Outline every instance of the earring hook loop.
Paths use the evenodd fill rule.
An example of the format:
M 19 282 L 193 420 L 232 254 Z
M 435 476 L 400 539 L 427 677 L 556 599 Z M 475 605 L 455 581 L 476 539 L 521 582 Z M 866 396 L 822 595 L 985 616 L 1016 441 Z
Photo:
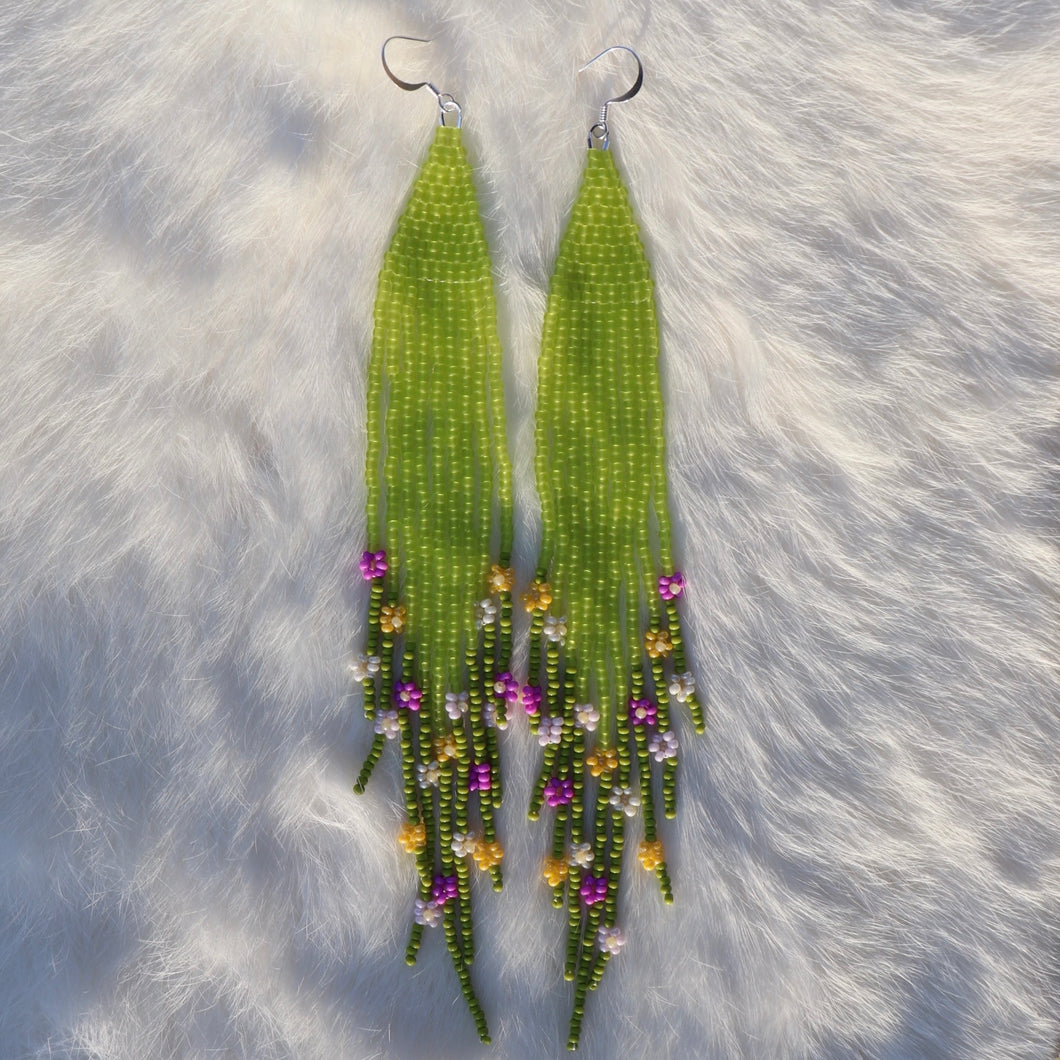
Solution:
M 640 90 L 644 81 L 643 66 L 637 52 L 627 45 L 614 45 L 605 49 L 579 69 L 579 74 L 608 54 L 617 50 L 622 50 L 631 54 L 638 64 L 637 77 L 631 88 L 619 96 L 606 100 L 601 106 L 599 120 L 590 128 L 588 139 L 589 147 L 607 150 L 609 145 L 609 135 L 607 121 L 608 110 L 611 105 L 631 100 Z
M 387 62 L 386 53 L 387 46 L 394 40 L 401 40 L 419 43 L 431 43 L 430 39 L 417 38 L 403 35 L 393 35 L 384 41 L 381 51 L 381 59 L 384 70 L 388 77 L 399 87 L 407 91 L 415 91 L 421 88 L 426 88 L 434 95 L 439 107 L 439 123 L 444 126 L 446 122 L 446 115 L 455 115 L 455 127 L 459 128 L 462 123 L 462 111 L 460 105 L 450 93 L 443 93 L 432 83 L 426 80 L 416 83 L 404 81 L 395 75 Z

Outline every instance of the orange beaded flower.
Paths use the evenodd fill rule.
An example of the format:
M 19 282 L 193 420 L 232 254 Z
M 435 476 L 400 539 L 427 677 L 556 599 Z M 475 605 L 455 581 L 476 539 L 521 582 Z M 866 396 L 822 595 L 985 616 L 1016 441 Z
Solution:
M 567 876 L 567 866 L 564 861 L 550 857 L 546 859 L 543 864 L 543 877 L 550 886 L 555 887 L 561 885 Z
M 403 632 L 406 622 L 406 608 L 402 605 L 385 605 L 381 608 L 380 617 L 380 627 L 383 632 L 388 633 L 399 634 Z
M 645 647 L 649 656 L 654 659 L 667 657 L 673 652 L 673 647 L 669 632 L 665 630 L 654 631 L 650 630 L 645 636 Z
M 458 758 L 459 750 L 456 740 L 452 734 L 447 734 L 437 737 L 433 740 L 432 745 L 435 757 L 440 762 L 444 762 Z
M 477 844 L 473 852 L 474 859 L 478 868 L 483 871 L 491 869 L 500 863 L 505 853 L 499 842 L 482 842 Z
M 611 748 L 597 749 L 590 751 L 585 760 L 586 765 L 593 777 L 599 777 L 606 773 L 612 772 L 618 768 L 618 758 L 615 749 Z
M 650 841 L 644 840 L 639 844 L 638 853 L 638 859 L 645 870 L 652 872 L 665 861 L 662 843 L 658 840 Z
M 421 850 L 426 844 L 426 829 L 424 823 L 416 823 L 406 822 L 402 826 L 397 835 L 398 842 L 407 853 L 414 854 Z
M 532 613 L 536 611 L 544 612 L 551 605 L 553 598 L 550 583 L 535 580 L 522 595 L 521 599 L 527 612 Z
M 488 586 L 491 593 L 511 592 L 514 582 L 514 574 L 511 568 L 502 567 L 495 563 L 491 568 L 487 581 Z

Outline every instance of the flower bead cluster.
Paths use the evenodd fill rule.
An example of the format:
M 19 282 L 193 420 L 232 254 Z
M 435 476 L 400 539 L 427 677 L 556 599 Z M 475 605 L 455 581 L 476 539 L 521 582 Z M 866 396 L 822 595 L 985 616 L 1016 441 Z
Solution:
M 414 919 L 417 924 L 432 928 L 439 926 L 444 918 L 442 906 L 433 900 L 427 901 L 416 899 L 414 911 Z
M 476 845 L 472 855 L 478 868 L 483 871 L 488 871 L 501 863 L 504 853 L 500 843 L 494 842 L 481 842 Z
M 573 844 L 569 853 L 569 863 L 572 867 L 576 867 L 582 869 L 591 869 L 594 863 L 594 856 L 592 844 L 585 842 Z
M 656 704 L 650 700 L 642 698 L 637 698 L 629 700 L 628 711 L 628 718 L 632 725 L 645 726 L 654 724 L 657 718 L 658 708 Z
M 445 709 L 449 718 L 454 721 L 458 721 L 468 713 L 469 707 L 469 698 L 467 692 L 447 692 L 445 695 Z
M 506 671 L 495 675 L 493 689 L 496 696 L 500 697 L 511 703 L 517 702 L 520 695 L 520 686 L 518 681 L 511 672 Z
M 626 943 L 625 933 L 617 927 L 600 926 L 597 935 L 597 946 L 601 952 L 606 953 L 611 956 L 617 955 Z
M 586 876 L 579 889 L 579 893 L 583 902 L 589 906 L 605 901 L 607 896 L 608 886 L 607 876 L 601 877 Z
M 362 554 L 359 563 L 360 571 L 364 580 L 370 581 L 384 577 L 388 569 L 388 565 L 385 550 L 374 552 L 365 550 Z
M 514 574 L 512 568 L 501 567 L 498 563 L 491 566 L 487 581 L 488 587 L 491 593 L 510 592 L 514 584 Z
M 441 779 L 441 763 L 435 759 L 427 763 L 417 763 L 416 768 L 418 784 L 420 788 L 425 790 L 429 788 L 438 786 Z
M 395 698 L 399 706 L 414 712 L 418 712 L 423 698 L 423 691 L 413 682 L 398 681 L 395 687 Z
M 553 887 L 560 886 L 567 877 L 567 866 L 565 862 L 559 859 L 549 857 L 543 863 L 542 873 L 544 878 L 549 885 Z
M 564 721 L 562 716 L 555 716 L 542 718 L 539 725 L 537 736 L 539 745 L 543 747 L 554 744 L 560 744 L 562 740 Z
M 381 660 L 379 656 L 359 653 L 349 667 L 352 678 L 359 682 L 366 682 L 379 673 L 381 666 Z
M 435 738 L 432 743 L 433 752 L 436 758 L 439 762 L 444 762 L 457 759 L 459 756 L 459 748 L 455 738 L 452 734 L 444 734 Z
M 623 813 L 628 817 L 634 817 L 641 804 L 641 798 L 629 787 L 620 786 L 613 789 L 609 798 L 609 802 L 613 809 Z
M 682 596 L 686 585 L 685 579 L 680 571 L 674 571 L 671 575 L 661 575 L 658 580 L 658 587 L 661 597 L 665 600 L 673 600 Z
M 400 735 L 401 726 L 397 710 L 387 709 L 377 713 L 374 724 L 375 733 L 384 736 L 391 741 Z
M 406 822 L 402 826 L 397 835 L 398 842 L 407 853 L 414 854 L 419 852 L 426 844 L 426 829 L 423 823 Z
M 573 781 L 569 778 L 551 777 L 544 787 L 544 797 L 548 805 L 553 808 L 568 804 L 573 800 L 574 790 Z
M 670 759 L 676 758 L 678 750 L 678 743 L 676 735 L 672 730 L 654 733 L 648 741 L 648 749 L 655 761 L 660 763 Z
M 399 634 L 404 631 L 407 618 L 406 608 L 402 605 L 395 605 L 387 604 L 382 607 L 380 613 L 380 627 L 383 632 L 393 634 Z
M 467 784 L 468 791 L 489 791 L 492 785 L 491 772 L 491 768 L 488 762 L 471 763 L 469 776 Z
M 596 748 L 585 757 L 586 765 L 593 777 L 598 777 L 614 771 L 618 768 L 618 757 L 615 748 Z
M 458 893 L 457 878 L 454 874 L 449 876 L 439 874 L 434 876 L 431 893 L 435 903 L 440 906 L 445 904 L 448 900 L 455 899 Z
M 539 711 L 543 696 L 541 688 L 533 685 L 525 685 L 521 691 L 521 698 L 525 713 L 529 716 L 536 715 Z
M 644 840 L 639 844 L 638 853 L 638 859 L 645 870 L 652 872 L 665 861 L 662 842 L 657 839 L 652 841 Z
M 563 617 L 556 617 L 548 614 L 544 619 L 543 628 L 543 635 L 548 641 L 562 645 L 565 640 L 567 632 L 566 619 Z
M 455 857 L 463 858 L 474 854 L 478 847 L 481 841 L 479 837 L 473 833 L 454 832 L 452 838 L 450 846 Z
M 546 582 L 534 580 L 522 595 L 521 599 L 526 611 L 530 613 L 546 611 L 553 601 L 551 586 Z
M 669 683 L 669 693 L 677 702 L 684 703 L 695 693 L 695 679 L 692 673 L 687 671 L 679 675 L 675 675 Z
M 575 704 L 574 709 L 575 726 L 587 732 L 595 732 L 599 724 L 600 718 L 600 712 L 591 704 Z
M 495 603 L 491 599 L 487 598 L 476 603 L 474 610 L 475 621 L 477 628 L 482 629 L 488 626 L 492 626 L 496 622 L 498 613 L 498 609 Z
M 654 659 L 669 657 L 672 653 L 673 647 L 670 635 L 667 630 L 649 630 L 645 636 L 645 648 L 649 656 Z

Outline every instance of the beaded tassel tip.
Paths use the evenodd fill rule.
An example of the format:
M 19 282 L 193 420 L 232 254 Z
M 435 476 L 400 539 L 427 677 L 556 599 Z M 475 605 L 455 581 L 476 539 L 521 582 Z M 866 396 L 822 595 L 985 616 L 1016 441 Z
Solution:
M 507 669 L 511 646 L 512 573 L 508 565 L 512 533 L 511 475 L 505 437 L 499 346 L 491 269 L 460 127 L 440 125 L 387 253 L 378 285 L 368 383 L 367 510 L 368 547 L 357 565 L 370 590 L 366 645 L 351 667 L 376 735 L 354 789 L 362 793 L 388 739 L 400 745 L 405 816 L 397 841 L 414 858 L 419 887 L 413 903 L 406 960 L 415 963 L 425 928 L 440 928 L 481 1040 L 489 1042 L 486 1019 L 470 982 L 473 957 L 471 869 L 478 868 L 500 890 L 502 853 L 493 816 L 502 799 L 496 730 L 506 726 L 506 701 L 494 693 L 495 673 Z
M 545 751 L 529 809 L 530 818 L 552 813 L 552 846 L 542 871 L 556 907 L 566 909 L 568 929 L 564 973 L 575 989 L 567 1048 L 577 1049 L 587 993 L 598 987 L 607 964 L 626 942 L 618 921 L 617 892 L 629 819 L 641 817 L 644 837 L 636 853 L 641 866 L 655 876 L 664 901 L 672 902 L 672 888 L 657 825 L 657 810 L 675 817 L 678 741 L 670 722 L 673 702 L 686 705 L 697 733 L 705 730 L 704 715 L 685 656 L 677 603 L 686 586 L 672 559 L 653 286 L 634 216 L 611 154 L 598 143 L 588 154 L 586 171 L 556 262 L 544 324 L 538 386 L 536 474 L 542 507 L 542 553 L 535 579 L 521 598 L 531 617 L 528 685 L 522 694 L 532 727 Z M 606 125 L 602 120 L 593 130 L 606 147 Z

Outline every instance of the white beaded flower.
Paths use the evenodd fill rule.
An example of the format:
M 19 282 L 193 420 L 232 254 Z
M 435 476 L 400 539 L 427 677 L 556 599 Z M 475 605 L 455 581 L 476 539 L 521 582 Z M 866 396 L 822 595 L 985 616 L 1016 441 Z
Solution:
M 498 610 L 496 605 L 491 599 L 487 598 L 476 603 L 474 611 L 476 626 L 480 629 L 493 625 L 497 618 Z
M 622 812 L 628 817 L 633 817 L 641 805 L 641 798 L 630 787 L 616 787 L 612 792 L 609 799 L 610 804 L 614 809 Z
M 459 720 L 468 713 L 468 694 L 465 692 L 456 693 L 448 691 L 445 695 L 445 709 L 447 714 L 451 720 L 455 721 Z
M 371 677 L 379 673 L 381 662 L 380 656 L 359 653 L 349 667 L 353 679 L 359 682 L 365 682 Z
M 565 640 L 567 630 L 565 617 L 557 617 L 550 615 L 546 615 L 544 619 L 543 628 L 543 634 L 548 641 L 562 645 Z
M 543 747 L 552 744 L 559 744 L 562 740 L 563 727 L 564 723 L 561 715 L 541 718 L 537 734 L 539 744 Z
M 690 672 L 685 672 L 681 674 L 674 676 L 669 683 L 669 693 L 677 702 L 684 703 L 695 693 L 695 680 L 694 675 Z
M 434 901 L 425 901 L 421 899 L 415 899 L 414 919 L 417 924 L 429 927 L 436 927 L 442 922 L 444 915 L 441 907 Z
M 576 704 L 574 707 L 575 722 L 576 726 L 588 732 L 595 732 L 598 726 L 600 719 L 600 712 L 591 704 Z
M 437 760 L 433 760 L 427 763 L 417 763 L 416 768 L 418 784 L 421 789 L 425 789 L 438 786 L 441 778 L 441 765 Z
M 571 848 L 568 861 L 570 865 L 583 869 L 587 869 L 592 868 L 594 861 L 593 848 L 590 843 L 576 843 Z
M 376 717 L 373 730 L 378 734 L 382 734 L 388 739 L 392 740 L 400 736 L 400 724 L 398 712 L 392 709 L 387 709 L 379 712 Z
M 613 956 L 620 952 L 626 941 L 625 933 L 617 927 L 600 926 L 597 936 L 597 946 L 601 951 Z
M 492 700 L 488 700 L 483 707 L 483 717 L 487 726 L 502 731 L 508 730 L 509 722 L 506 715 L 502 718 L 498 715 L 497 704 Z
M 678 743 L 676 735 L 672 730 L 653 733 L 648 742 L 648 750 L 657 763 L 677 757 Z
M 472 833 L 468 833 L 454 832 L 451 841 L 451 848 L 454 856 L 462 858 L 473 855 L 479 844 L 479 840 L 477 836 Z

